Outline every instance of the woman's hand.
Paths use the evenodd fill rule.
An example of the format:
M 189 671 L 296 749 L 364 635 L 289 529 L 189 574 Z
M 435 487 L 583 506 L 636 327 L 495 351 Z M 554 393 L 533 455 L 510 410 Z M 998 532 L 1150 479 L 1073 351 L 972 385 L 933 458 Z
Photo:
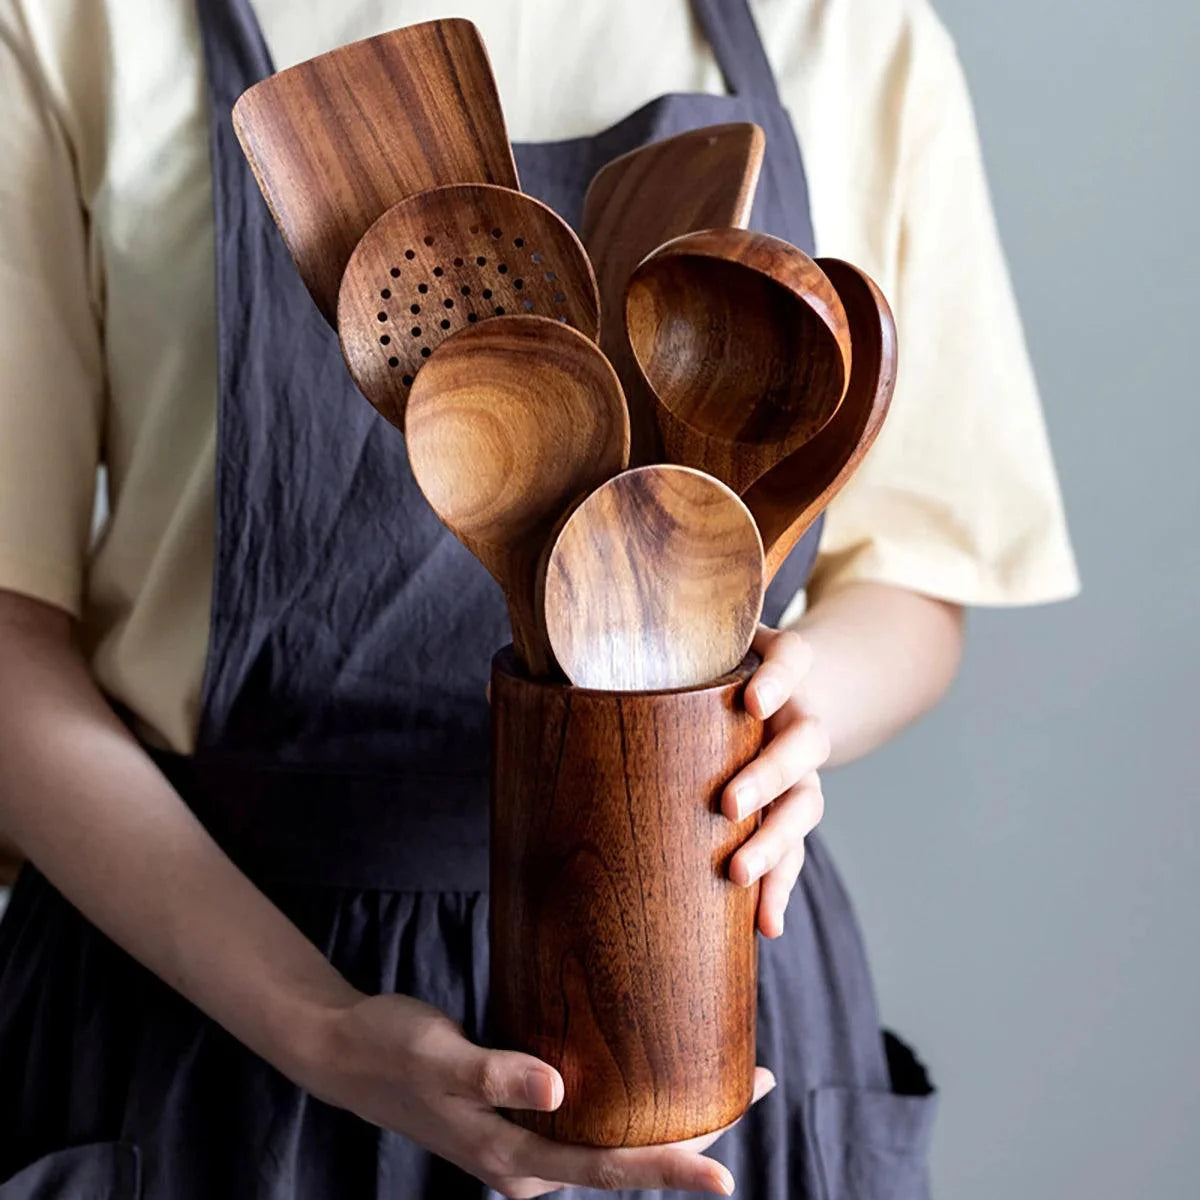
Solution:
M 776 938 L 783 932 L 785 908 L 804 861 L 805 838 L 822 819 L 824 804 L 818 771 L 830 755 L 830 740 L 820 719 L 805 710 L 802 688 L 814 659 L 808 642 L 797 633 L 760 627 L 752 647 L 764 660 L 746 687 L 745 703 L 750 713 L 766 722 L 767 741 L 757 758 L 740 772 L 725 789 L 721 805 L 727 818 L 738 821 L 765 808 L 761 826 L 734 856 L 729 867 L 732 881 L 746 887 L 762 879 L 757 927 L 767 937 Z
M 522 1053 L 484 1049 L 470 1042 L 448 1017 L 424 1003 L 397 994 L 363 998 L 335 1012 L 315 1045 L 316 1063 L 309 1077 L 298 1080 L 317 1095 L 378 1125 L 400 1133 L 454 1163 L 508 1198 L 533 1198 L 567 1185 L 606 1189 L 671 1189 L 723 1195 L 733 1193 L 733 1178 L 724 1166 L 701 1154 L 724 1130 L 676 1145 L 623 1149 L 596 1149 L 553 1142 L 507 1121 L 498 1108 L 552 1111 L 563 1102 L 563 1082 L 558 1072 L 542 1061 Z M 771 1073 L 759 1067 L 754 1081 L 755 1102 L 775 1085 Z

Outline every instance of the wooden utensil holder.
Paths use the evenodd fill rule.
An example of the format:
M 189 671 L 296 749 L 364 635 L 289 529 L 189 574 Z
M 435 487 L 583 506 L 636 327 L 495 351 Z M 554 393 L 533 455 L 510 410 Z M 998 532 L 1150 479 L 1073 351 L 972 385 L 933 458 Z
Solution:
M 758 889 L 735 886 L 728 878 L 729 858 L 756 828 L 756 817 L 733 824 L 718 809 L 722 788 L 762 745 L 762 725 L 745 711 L 741 697 L 752 663 L 711 685 L 666 693 L 610 693 L 527 679 L 509 648 L 496 656 L 492 668 L 491 1014 L 496 1044 L 534 1054 L 560 1070 L 566 1099 L 554 1114 L 514 1112 L 511 1118 L 556 1140 L 601 1146 L 644 1145 L 684 1139 L 724 1126 L 744 1112 L 750 1102 L 755 1061 L 757 949 L 754 931 Z

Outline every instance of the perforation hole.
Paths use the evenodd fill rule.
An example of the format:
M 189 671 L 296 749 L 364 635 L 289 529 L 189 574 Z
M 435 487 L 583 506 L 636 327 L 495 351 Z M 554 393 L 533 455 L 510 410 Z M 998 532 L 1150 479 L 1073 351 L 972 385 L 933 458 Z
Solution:
M 494 239 L 498 239 L 502 236 L 502 232 L 500 228 L 496 227 L 491 230 L 491 237 Z
M 392 267 L 389 272 L 392 278 L 399 278 L 401 273 L 400 269 L 397 267 Z
M 564 304 L 566 299 L 564 292 L 559 291 L 554 294 L 553 299 L 556 304 Z
M 393 356 L 388 359 L 388 364 L 391 368 L 395 368 L 400 365 L 400 361 L 398 357 Z
M 417 289 L 419 293 L 423 294 L 427 294 L 429 290 L 429 285 L 422 283 L 419 284 Z
M 468 285 L 463 285 L 460 290 L 462 296 L 466 297 L 471 294 L 471 289 Z
M 443 306 L 447 309 L 454 309 L 454 301 L 450 298 L 446 298 L 443 302 Z
M 432 272 L 434 276 L 439 278 L 444 275 L 444 270 L 439 266 L 434 268 Z
M 413 382 L 413 378 L 411 374 L 407 374 L 402 377 L 402 383 L 407 387 L 411 387 Z
M 412 261 L 415 257 L 415 251 L 411 249 L 406 249 L 404 257 L 408 260 Z M 398 275 L 399 271 L 393 272 Z
M 422 358 L 429 358 L 432 352 L 431 349 L 427 346 L 422 347 L 420 353 Z
M 451 327 L 451 323 L 449 319 L 443 319 L 440 323 L 440 328 L 443 330 L 449 330 Z
M 556 273 L 552 270 L 548 270 L 544 273 L 544 277 L 547 281 L 552 282 L 556 280 Z
M 476 259 L 476 265 L 481 267 L 486 265 L 487 261 L 486 257 L 482 256 L 478 256 Z
M 391 336 L 386 334 L 380 337 L 380 344 L 386 346 L 390 344 L 391 340 Z
M 377 320 L 380 322 L 388 322 L 388 314 L 385 312 L 379 312 L 377 315 Z
M 523 237 L 516 237 L 513 242 L 514 246 L 517 248 L 523 248 L 525 244 Z
M 524 288 L 524 280 L 520 278 L 516 278 L 513 282 L 514 289 L 519 291 Z
M 421 308 L 419 304 L 414 303 L 410 307 L 410 312 L 415 315 L 419 314 L 421 312 Z
M 424 244 L 428 247 L 433 246 L 435 238 L 431 235 L 427 234 L 423 239 Z
M 476 323 L 478 319 L 478 315 L 474 312 L 470 312 L 467 316 L 467 321 L 472 324 Z
M 502 263 L 498 265 L 497 270 L 499 274 L 503 275 L 508 273 L 508 268 L 507 264 Z
M 386 288 L 381 291 L 381 298 L 386 301 L 390 299 L 392 295 L 391 290 Z
M 505 315 L 505 308 L 502 306 L 495 306 L 494 312 L 496 316 L 500 316 Z
M 455 267 L 461 267 L 464 265 L 464 261 L 462 257 L 455 257 L 453 261 Z
M 488 300 L 492 298 L 493 294 L 492 290 L 489 288 L 484 288 L 481 293 L 483 299 Z
M 532 300 L 526 298 L 523 302 L 523 308 L 528 312 L 533 310 L 535 306 Z
M 422 328 L 419 326 L 413 326 L 410 331 L 412 338 L 419 338 L 422 334 Z
M 543 257 L 540 252 L 535 252 L 530 255 L 531 261 L 535 264 L 541 264 L 543 260 Z

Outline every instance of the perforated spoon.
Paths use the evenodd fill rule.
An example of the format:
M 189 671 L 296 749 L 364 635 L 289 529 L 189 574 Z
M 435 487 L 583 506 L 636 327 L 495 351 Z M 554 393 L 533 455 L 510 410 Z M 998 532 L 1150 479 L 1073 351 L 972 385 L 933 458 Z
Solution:
M 338 330 L 345 359 L 360 390 L 387 419 L 400 427 L 411 386 L 433 351 L 454 332 L 497 316 L 535 314 L 567 323 L 594 340 L 599 334 L 599 301 L 594 273 L 578 237 L 555 212 L 535 199 L 509 189 L 484 185 L 459 185 L 425 191 L 394 206 L 369 229 L 355 249 L 342 280 L 338 304 Z
M 743 227 L 749 219 L 765 146 L 763 130 L 752 123 L 735 123 L 696 129 L 640 147 L 610 162 L 594 176 L 585 198 L 581 235 L 596 271 L 602 305 L 601 345 L 622 380 L 631 409 L 632 443 L 631 460 L 635 465 L 659 460 L 659 439 L 654 402 L 633 359 L 625 327 L 624 297 L 632 272 L 645 256 L 667 241 L 689 232 L 719 227 Z
M 848 319 L 853 345 L 853 361 L 847 395 L 834 415 L 820 431 L 758 480 L 743 496 L 760 529 L 765 549 L 768 581 L 773 578 L 783 561 L 828 504 L 854 474 L 879 433 L 888 412 L 896 380 L 897 344 L 895 324 L 888 302 L 873 281 L 854 266 L 836 259 L 819 259 L 819 263 L 841 297 Z
M 492 70 L 478 30 L 469 21 L 455 18 L 418 24 L 344 46 L 267 78 L 244 93 L 234 107 L 233 126 L 293 259 L 319 308 L 333 324 L 341 275 L 358 240 L 378 217 L 400 200 L 431 187 L 462 182 L 493 183 L 516 189 L 519 183 Z
M 553 670 L 538 598 L 538 566 L 552 531 L 570 505 L 626 467 L 629 450 L 628 416 L 620 384 L 610 364 L 592 340 L 559 321 L 539 316 L 503 316 L 457 332 L 436 349 L 413 385 L 407 408 L 405 431 L 413 474 L 438 516 L 482 562 L 506 593 L 517 653 L 535 677 Z
M 580 687 L 620 691 L 664 690 L 712 682 L 735 668 L 747 653 L 761 612 L 764 586 L 762 544 L 751 514 L 730 488 L 702 472 L 674 464 L 638 467 L 615 477 L 588 496 L 567 519 L 547 558 L 544 599 L 546 625 L 552 651 L 569 679 Z
M 785 241 L 747 230 L 717 229 L 682 236 L 659 248 L 637 267 L 627 292 L 626 319 L 632 352 L 655 397 L 667 455 L 673 461 L 706 469 L 740 493 L 829 421 L 842 399 L 851 367 L 850 337 L 844 308 L 831 282 L 813 260 Z

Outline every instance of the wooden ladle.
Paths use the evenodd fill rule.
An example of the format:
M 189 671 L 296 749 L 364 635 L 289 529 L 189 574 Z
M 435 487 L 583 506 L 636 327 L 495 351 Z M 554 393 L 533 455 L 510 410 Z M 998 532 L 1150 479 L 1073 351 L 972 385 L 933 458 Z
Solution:
M 884 295 L 870 278 L 850 264 L 834 259 L 822 259 L 818 262 L 837 290 L 846 311 L 853 343 L 853 361 L 847 395 L 834 415 L 820 431 L 762 477 L 743 496 L 762 534 L 766 557 L 768 582 L 800 539 L 855 472 L 880 431 L 889 408 L 896 380 L 897 342 L 894 318 Z
M 844 308 L 831 282 L 811 258 L 782 240 L 746 230 L 716 229 L 682 236 L 657 249 L 635 270 L 626 297 L 626 318 L 631 350 L 655 397 L 667 456 L 673 461 L 705 469 L 740 493 L 829 421 L 843 398 L 851 366 L 850 335 Z
M 685 233 L 719 227 L 743 227 L 749 219 L 765 147 L 764 131 L 753 123 L 732 123 L 693 130 L 640 147 L 610 162 L 593 177 L 584 202 L 581 236 L 596 271 L 601 300 L 602 322 L 600 345 L 616 369 L 630 405 L 632 437 L 631 460 L 635 465 L 659 460 L 659 437 L 654 401 L 632 357 L 625 326 L 624 295 L 634 268 L 655 248 Z
M 531 314 L 553 318 L 574 327 L 593 340 L 599 335 L 599 301 L 593 269 L 578 237 L 553 210 L 533 198 L 507 188 L 484 185 L 456 185 L 424 191 L 392 207 L 364 234 L 345 269 L 338 302 L 338 330 L 344 356 L 359 389 L 388 420 L 401 427 L 410 387 L 436 348 L 453 333 L 497 316 Z
M 492 183 L 515 189 L 520 186 L 492 71 L 480 34 L 471 22 L 458 18 L 425 22 L 347 45 L 269 77 L 242 94 L 233 110 L 233 126 L 300 274 L 321 311 L 333 324 L 341 275 L 358 240 L 378 217 L 402 199 L 431 187 L 462 182 Z
M 674 464 L 637 467 L 615 477 L 588 496 L 567 519 L 548 556 L 544 589 L 545 620 L 552 651 L 569 679 L 578 686 L 602 690 L 640 691 L 682 688 L 711 682 L 737 667 L 749 649 L 761 611 L 764 585 L 761 540 L 751 514 L 732 490 L 703 472 Z
M 628 416 L 620 384 L 610 364 L 592 340 L 557 320 L 539 316 L 504 316 L 458 331 L 438 348 L 412 386 L 404 427 L 414 477 L 439 517 L 482 562 L 506 593 L 517 654 L 534 676 L 544 676 L 552 670 L 538 597 L 538 566 L 553 529 L 573 503 L 626 467 L 629 450 Z

